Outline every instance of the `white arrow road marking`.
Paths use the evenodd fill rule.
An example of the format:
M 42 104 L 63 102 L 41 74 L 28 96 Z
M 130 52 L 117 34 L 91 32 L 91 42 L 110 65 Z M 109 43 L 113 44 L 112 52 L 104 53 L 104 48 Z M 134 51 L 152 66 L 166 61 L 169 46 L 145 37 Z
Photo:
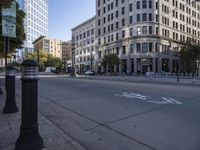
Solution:
M 141 94 L 136 93 L 132 93 L 124 92 L 121 94 L 115 94 L 113 95 L 117 96 L 133 99 L 139 99 L 145 101 L 149 103 L 162 104 L 160 105 L 169 104 L 178 104 L 178 105 L 182 104 L 182 103 L 172 98 L 161 97 L 162 100 L 161 101 L 157 101 L 149 100 L 147 100 L 153 98 L 151 97 L 145 96 Z
M 124 92 L 121 94 L 114 94 L 115 96 L 119 96 L 129 98 L 135 99 L 134 98 L 136 99 L 145 100 L 152 98 L 150 97 L 139 94 L 135 93 L 130 93 Z
M 182 103 L 172 98 L 169 98 L 167 99 L 173 103 L 178 104 L 182 104 Z
M 176 100 L 175 99 L 162 97 L 162 100 L 164 101 L 149 101 L 147 102 L 158 104 L 178 104 L 178 105 L 182 104 L 182 103 Z

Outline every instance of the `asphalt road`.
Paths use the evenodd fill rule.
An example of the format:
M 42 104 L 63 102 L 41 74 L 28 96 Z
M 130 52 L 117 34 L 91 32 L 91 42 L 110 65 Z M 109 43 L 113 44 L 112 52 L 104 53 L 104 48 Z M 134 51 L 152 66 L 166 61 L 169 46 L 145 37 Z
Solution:
M 87 150 L 200 150 L 200 87 L 186 86 L 167 85 L 144 83 L 123 82 L 111 81 L 103 81 L 83 79 L 57 78 L 42 78 L 39 82 L 39 112 L 64 132 L 69 135 Z

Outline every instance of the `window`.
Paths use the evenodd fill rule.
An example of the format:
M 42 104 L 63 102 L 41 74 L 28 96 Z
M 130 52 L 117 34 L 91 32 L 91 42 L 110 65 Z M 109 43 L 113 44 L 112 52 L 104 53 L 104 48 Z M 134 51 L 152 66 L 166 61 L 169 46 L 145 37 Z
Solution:
M 153 30 L 152 32 L 152 26 L 149 26 L 149 34 L 152 34 Z
M 101 20 L 99 18 L 98 22 L 98 26 L 102 25 L 101 24 Z
M 116 40 L 119 40 L 119 33 L 116 33 Z
M 157 13 L 156 16 L 156 22 L 159 22 L 159 17 Z
M 142 14 L 142 19 L 143 21 L 147 21 L 147 14 L 145 13 Z
M 140 9 L 140 1 L 138 1 L 137 4 L 137 9 Z
M 119 24 L 120 23 L 116 22 L 116 29 L 118 29 Z
M 143 26 L 142 29 L 142 34 L 147 34 L 147 26 Z
M 137 14 L 137 22 L 140 22 L 140 14 Z
M 116 18 L 118 18 L 118 14 L 119 15 L 117 10 L 116 13 Z
M 134 44 L 131 44 L 130 47 L 130 52 L 133 53 L 134 51 Z
M 147 8 L 147 2 L 148 1 L 144 0 L 142 2 L 142 7 L 143 9 Z
M 142 52 L 146 53 L 148 50 L 147 43 L 142 43 Z
M 149 13 L 149 21 L 152 21 L 152 15 L 153 14 Z
M 125 30 L 123 30 L 122 33 L 122 38 L 125 38 Z
M 123 17 L 122 22 L 122 26 L 125 26 L 125 19 Z
M 94 29 L 91 30 L 91 35 L 94 35 Z
M 141 27 L 137 27 L 137 35 L 141 35 Z
M 116 0 L 116 7 L 118 7 L 118 0 Z
M 151 43 L 149 43 L 149 52 L 152 52 L 153 46 L 153 44 Z
M 98 0 L 98 7 L 100 7 L 100 0 Z
M 149 8 L 152 8 L 152 1 L 150 0 L 149 3 Z
M 137 52 L 140 52 L 141 50 L 141 44 L 139 43 L 136 44 Z
M 126 52 L 126 48 L 125 44 L 122 48 L 122 52 L 125 56 Z
M 157 42 L 155 46 L 155 51 L 158 52 L 159 48 L 159 44 Z
M 131 2 L 129 5 L 129 11 L 132 12 L 133 8 L 133 4 Z
M 158 2 L 156 2 L 156 9 L 158 9 Z
M 125 7 L 123 7 L 122 10 L 122 15 L 126 14 L 125 13 Z
M 130 31 L 130 36 L 133 36 L 133 28 L 130 28 L 129 33 Z
M 130 24 L 134 23 L 133 22 L 133 16 L 130 16 L 129 19 Z

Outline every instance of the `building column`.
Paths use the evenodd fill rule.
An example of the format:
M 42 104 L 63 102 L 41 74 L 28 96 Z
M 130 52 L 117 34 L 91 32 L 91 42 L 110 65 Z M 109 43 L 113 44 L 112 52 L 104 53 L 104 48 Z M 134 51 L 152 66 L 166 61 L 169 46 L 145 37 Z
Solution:
M 131 72 L 131 60 L 130 56 L 128 56 L 127 63 L 127 73 L 130 74 Z
M 137 58 L 134 58 L 134 73 L 137 74 Z
M 158 69 L 158 73 L 161 73 L 162 71 L 162 57 L 158 57 L 158 65 L 157 63 Z
M 169 66 L 171 75 L 172 74 L 173 68 L 173 59 L 171 57 L 169 60 Z
M 121 75 L 122 71 L 122 64 L 120 62 L 119 67 L 119 72 Z
M 152 63 L 152 69 L 154 70 L 152 70 L 155 74 L 156 70 L 156 58 L 154 56 Z

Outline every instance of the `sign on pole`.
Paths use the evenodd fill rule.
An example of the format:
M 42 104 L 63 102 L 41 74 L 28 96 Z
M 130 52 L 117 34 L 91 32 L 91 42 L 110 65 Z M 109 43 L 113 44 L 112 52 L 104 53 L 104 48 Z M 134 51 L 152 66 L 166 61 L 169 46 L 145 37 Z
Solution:
M 13 1 L 11 7 L 9 8 L 2 8 L 2 36 L 9 37 L 17 38 L 16 37 L 16 3 L 17 2 Z

